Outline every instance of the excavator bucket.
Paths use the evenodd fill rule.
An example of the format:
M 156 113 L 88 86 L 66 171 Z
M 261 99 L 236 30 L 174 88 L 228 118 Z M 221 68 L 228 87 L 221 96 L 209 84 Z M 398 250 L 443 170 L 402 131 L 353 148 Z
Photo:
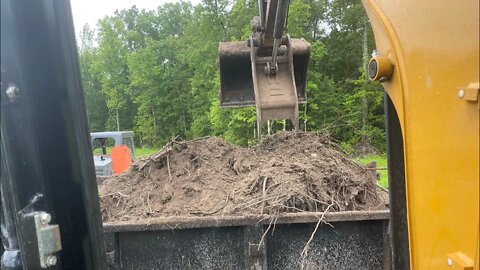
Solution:
M 253 52 L 246 41 L 238 42 L 222 42 L 219 46 L 219 64 L 221 89 L 220 94 L 220 107 L 243 107 L 256 105 L 255 92 L 255 87 L 262 97 L 262 103 L 266 103 L 275 104 L 278 94 L 272 93 L 265 89 L 269 87 L 269 83 L 262 83 L 265 78 L 267 82 L 272 80 L 288 88 L 296 88 L 296 94 L 298 102 L 306 102 L 306 78 L 308 63 L 310 55 L 310 44 L 306 41 L 302 39 L 292 39 L 289 46 L 281 46 L 279 53 L 279 57 L 284 59 L 279 64 L 279 73 L 273 77 L 270 75 L 264 74 L 263 69 L 260 65 L 265 65 L 267 57 L 271 56 L 271 51 L 255 48 Z M 291 68 L 288 64 L 289 60 L 288 51 L 291 50 L 291 55 L 293 63 Z M 294 81 L 294 85 L 284 85 L 290 80 Z M 287 64 L 282 71 L 282 62 Z M 270 87 L 270 89 L 278 89 L 278 87 Z M 282 116 L 273 116 L 273 118 L 277 118 Z M 275 120 L 265 118 L 262 120 Z M 293 89 L 288 93 L 294 93 Z M 281 107 L 283 104 L 276 103 Z M 254 68 L 258 70 L 253 73 Z M 293 68 L 293 79 L 291 74 Z
M 306 102 L 306 77 L 311 44 L 302 39 L 293 40 L 287 35 L 281 42 L 277 50 L 272 53 L 272 47 L 255 46 L 255 39 L 251 36 L 248 42 L 230 42 L 220 43 L 219 50 L 219 63 L 221 87 L 220 96 L 220 107 L 235 107 L 256 106 L 257 122 L 257 134 L 261 135 L 263 125 L 266 121 L 288 119 L 292 122 L 296 132 L 299 128 L 298 110 L 298 102 Z M 272 54 L 276 54 L 274 65 L 272 67 Z

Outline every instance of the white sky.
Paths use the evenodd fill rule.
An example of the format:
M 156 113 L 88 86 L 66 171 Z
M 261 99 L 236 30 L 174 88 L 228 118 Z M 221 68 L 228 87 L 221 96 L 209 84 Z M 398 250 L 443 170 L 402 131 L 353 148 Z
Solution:
M 127 9 L 135 5 L 140 9 L 152 10 L 165 3 L 172 2 L 179 2 L 179 0 L 71 0 L 72 11 L 74 23 L 75 31 L 77 35 L 86 23 L 88 23 L 92 29 L 96 26 L 97 21 L 107 15 L 113 15 L 115 10 Z M 189 0 L 193 5 L 198 4 L 201 0 Z

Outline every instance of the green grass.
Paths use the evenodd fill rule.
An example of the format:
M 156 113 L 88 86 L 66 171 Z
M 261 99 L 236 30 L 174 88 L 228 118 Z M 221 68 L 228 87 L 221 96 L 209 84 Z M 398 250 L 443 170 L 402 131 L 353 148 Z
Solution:
M 385 155 L 372 155 L 374 156 L 369 156 L 361 158 L 357 158 L 353 160 L 361 164 L 365 165 L 373 161 L 377 161 L 377 167 L 380 168 L 386 168 L 387 166 L 387 159 Z M 380 174 L 380 179 L 378 183 L 383 187 L 388 189 L 388 171 L 386 170 L 377 170 Z
M 139 158 L 151 155 L 160 150 L 156 148 L 142 147 L 140 148 L 135 148 L 135 154 L 136 158 Z M 93 150 L 93 154 L 96 155 L 98 155 L 102 153 L 101 148 L 96 148 L 98 149 Z M 111 147 L 107 147 L 107 154 L 109 154 L 111 149 Z
M 93 154 L 95 155 L 99 155 L 102 154 L 102 150 L 101 148 L 97 148 L 93 150 Z M 111 152 L 110 151 L 111 147 L 107 147 L 107 154 Z
M 143 147 L 141 148 L 136 148 L 135 150 L 136 158 L 139 158 L 151 155 L 159 151 L 160 149 L 155 148 Z

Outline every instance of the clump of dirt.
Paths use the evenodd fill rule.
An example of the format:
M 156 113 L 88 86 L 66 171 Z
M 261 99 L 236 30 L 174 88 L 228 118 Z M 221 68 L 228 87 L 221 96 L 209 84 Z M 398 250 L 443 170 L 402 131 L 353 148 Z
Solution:
M 330 141 L 323 136 L 315 133 L 301 133 L 297 134 L 285 132 L 266 137 L 256 147 L 242 148 L 214 137 L 181 142 L 177 141 L 170 142 L 159 152 L 147 158 L 137 160 L 128 172 L 105 180 L 99 187 L 103 220 L 107 222 L 136 220 L 155 217 L 175 216 L 273 214 L 308 211 L 321 212 L 328 208 L 332 211 L 365 210 L 386 209 L 384 194 L 377 194 L 376 180 L 370 172 L 342 155 Z

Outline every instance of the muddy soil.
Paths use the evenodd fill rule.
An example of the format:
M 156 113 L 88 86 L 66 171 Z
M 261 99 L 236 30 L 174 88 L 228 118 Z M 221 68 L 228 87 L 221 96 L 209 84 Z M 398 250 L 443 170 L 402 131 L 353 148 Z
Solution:
M 377 188 L 376 181 L 371 172 L 345 157 L 334 144 L 321 135 L 314 133 L 278 133 L 263 139 L 256 147 L 244 148 L 233 145 L 218 138 L 207 138 L 182 142 L 172 141 L 156 154 L 136 161 L 128 172 L 105 180 L 99 187 L 103 221 L 106 222 L 139 220 L 148 218 L 172 216 L 205 216 L 228 215 L 272 214 L 309 211 L 313 212 L 332 211 L 365 210 L 386 209 L 386 194 Z

